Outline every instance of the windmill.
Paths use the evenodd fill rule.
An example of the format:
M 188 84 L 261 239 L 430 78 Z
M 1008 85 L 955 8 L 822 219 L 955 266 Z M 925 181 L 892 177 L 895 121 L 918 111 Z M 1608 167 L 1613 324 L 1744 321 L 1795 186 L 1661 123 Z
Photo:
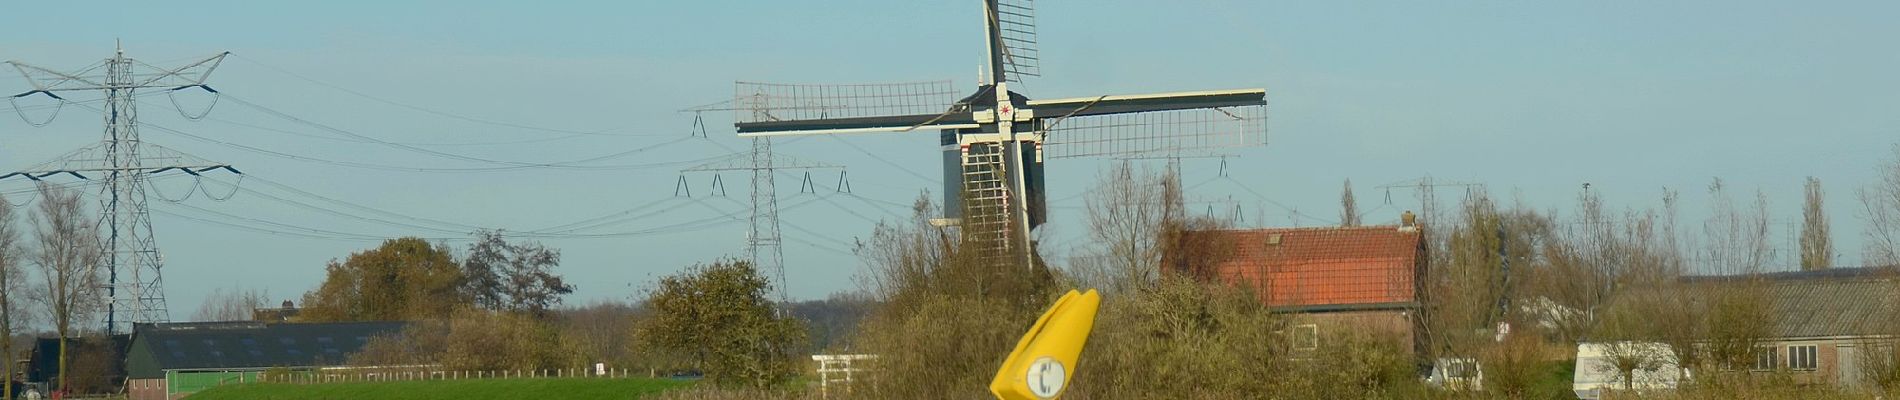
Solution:
M 826 134 L 938 132 L 943 154 L 946 223 L 960 225 L 965 250 L 974 249 L 990 262 L 1034 264 L 1030 231 L 1046 220 L 1043 168 L 1045 158 L 1096 156 L 1173 156 L 1220 148 L 1265 145 L 1265 89 L 1249 89 L 1080 97 L 1036 101 L 1008 89 L 1009 83 L 1041 74 L 1035 29 L 1033 0 L 983 0 L 988 78 L 970 95 L 951 102 L 940 101 L 941 96 L 957 93 L 945 82 L 862 85 L 791 85 L 738 82 L 734 100 L 747 105 L 746 112 L 735 113 L 735 128 L 741 137 Z

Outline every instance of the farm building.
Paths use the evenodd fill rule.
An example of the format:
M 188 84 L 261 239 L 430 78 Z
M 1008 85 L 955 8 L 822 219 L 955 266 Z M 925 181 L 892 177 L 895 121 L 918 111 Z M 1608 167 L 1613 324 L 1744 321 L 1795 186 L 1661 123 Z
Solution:
M 1369 226 L 1364 227 L 1275 228 L 1244 230 L 1217 231 L 1221 241 L 1235 247 L 1212 270 L 1213 275 L 1227 283 L 1252 285 L 1263 303 L 1277 311 L 1298 315 L 1293 329 L 1294 346 L 1302 348 L 1317 348 L 1320 338 L 1351 332 L 1380 332 L 1393 335 L 1404 343 L 1417 345 L 1418 315 L 1421 305 L 1418 296 L 1425 258 L 1421 232 L 1412 226 Z
M 1758 274 L 1745 276 L 1689 277 L 1683 279 L 1695 286 L 1719 289 L 1754 281 L 1761 284 L 1771 310 L 1768 335 L 1755 364 L 1749 370 L 1788 372 L 1800 382 L 1816 384 L 1833 384 L 1851 387 L 1860 387 L 1862 358 L 1871 358 L 1871 350 L 1891 346 L 1896 320 L 1900 315 L 1900 283 L 1890 268 L 1838 268 L 1820 270 Z
M 176 399 L 216 385 L 257 380 L 259 373 L 272 368 L 297 369 L 341 365 L 373 337 L 396 333 L 407 325 L 402 322 L 291 323 L 267 324 L 260 322 L 241 321 L 235 322 L 167 323 L 136 325 L 125 358 L 127 381 L 126 390 L 132 400 L 165 400 Z
M 129 341 L 131 335 L 120 335 L 67 338 L 68 361 L 68 389 L 78 394 L 118 393 L 125 374 L 119 361 L 121 352 Z M 34 339 L 23 375 L 24 381 L 44 393 L 50 393 L 57 385 L 59 378 L 58 360 L 59 340 L 51 337 Z
M 295 306 L 294 302 L 286 299 L 279 308 L 256 308 L 252 310 L 252 320 L 262 322 L 290 322 L 298 316 L 301 310 Z
M 1861 372 L 1870 366 L 1867 362 L 1892 364 L 1895 332 L 1900 332 L 1900 280 L 1893 268 L 1837 268 L 1819 270 L 1721 276 L 1691 276 L 1680 279 L 1687 286 L 1668 290 L 1703 291 L 1720 290 L 1760 297 L 1766 306 L 1764 336 L 1755 340 L 1757 349 L 1753 365 L 1719 367 L 1753 373 L 1785 374 L 1800 384 L 1829 385 L 1856 388 L 1866 386 Z M 1585 366 L 1591 348 L 1609 348 L 1603 343 L 1582 343 L 1579 347 L 1575 389 L 1582 398 L 1596 398 L 1602 390 L 1622 386 L 1611 372 Z M 1667 388 L 1675 386 L 1673 381 L 1639 380 L 1633 384 L 1639 388 Z M 1649 351 L 1665 364 L 1674 364 L 1674 353 L 1670 351 Z M 1685 366 L 1693 377 L 1696 366 Z M 1663 376 L 1674 376 L 1676 371 L 1663 371 Z M 1684 307 L 1701 306 L 1693 300 Z M 1669 346 L 1656 344 L 1660 349 L 1669 350 Z M 1618 300 L 1637 297 L 1627 294 Z

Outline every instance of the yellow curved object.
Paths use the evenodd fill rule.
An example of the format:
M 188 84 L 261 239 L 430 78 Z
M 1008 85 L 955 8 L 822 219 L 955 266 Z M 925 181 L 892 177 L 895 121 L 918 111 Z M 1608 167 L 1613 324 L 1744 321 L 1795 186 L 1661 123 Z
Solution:
M 1066 388 L 1091 331 L 1102 298 L 1093 288 L 1085 293 L 1072 290 L 1064 295 L 1047 311 L 1041 316 L 1020 341 L 1003 364 L 990 386 L 991 392 L 1003 400 L 1045 400 L 1058 398 Z

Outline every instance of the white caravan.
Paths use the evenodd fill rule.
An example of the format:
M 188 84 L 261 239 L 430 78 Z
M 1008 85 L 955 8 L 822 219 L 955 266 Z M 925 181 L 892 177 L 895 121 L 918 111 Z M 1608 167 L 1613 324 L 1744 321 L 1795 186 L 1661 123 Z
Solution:
M 1625 356 L 1643 360 L 1640 367 L 1632 371 L 1630 389 L 1642 391 L 1675 389 L 1679 382 L 1679 377 L 1688 376 L 1686 369 L 1681 374 L 1672 348 L 1666 344 L 1649 342 L 1580 343 L 1577 350 L 1573 384 L 1573 389 L 1578 398 L 1589 400 L 1600 399 L 1604 390 L 1622 390 L 1625 384 L 1611 359 Z

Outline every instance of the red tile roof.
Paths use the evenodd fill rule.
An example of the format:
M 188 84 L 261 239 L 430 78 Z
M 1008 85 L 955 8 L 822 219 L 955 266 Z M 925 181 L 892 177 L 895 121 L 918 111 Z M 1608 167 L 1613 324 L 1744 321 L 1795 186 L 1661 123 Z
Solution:
M 1398 303 L 1415 302 L 1415 284 L 1419 271 L 1421 236 L 1416 229 L 1387 226 L 1365 227 L 1277 228 L 1250 230 L 1221 231 L 1235 247 L 1233 257 L 1215 267 L 1217 275 L 1230 283 L 1246 283 L 1260 289 L 1260 297 L 1268 306 L 1283 307 Z

